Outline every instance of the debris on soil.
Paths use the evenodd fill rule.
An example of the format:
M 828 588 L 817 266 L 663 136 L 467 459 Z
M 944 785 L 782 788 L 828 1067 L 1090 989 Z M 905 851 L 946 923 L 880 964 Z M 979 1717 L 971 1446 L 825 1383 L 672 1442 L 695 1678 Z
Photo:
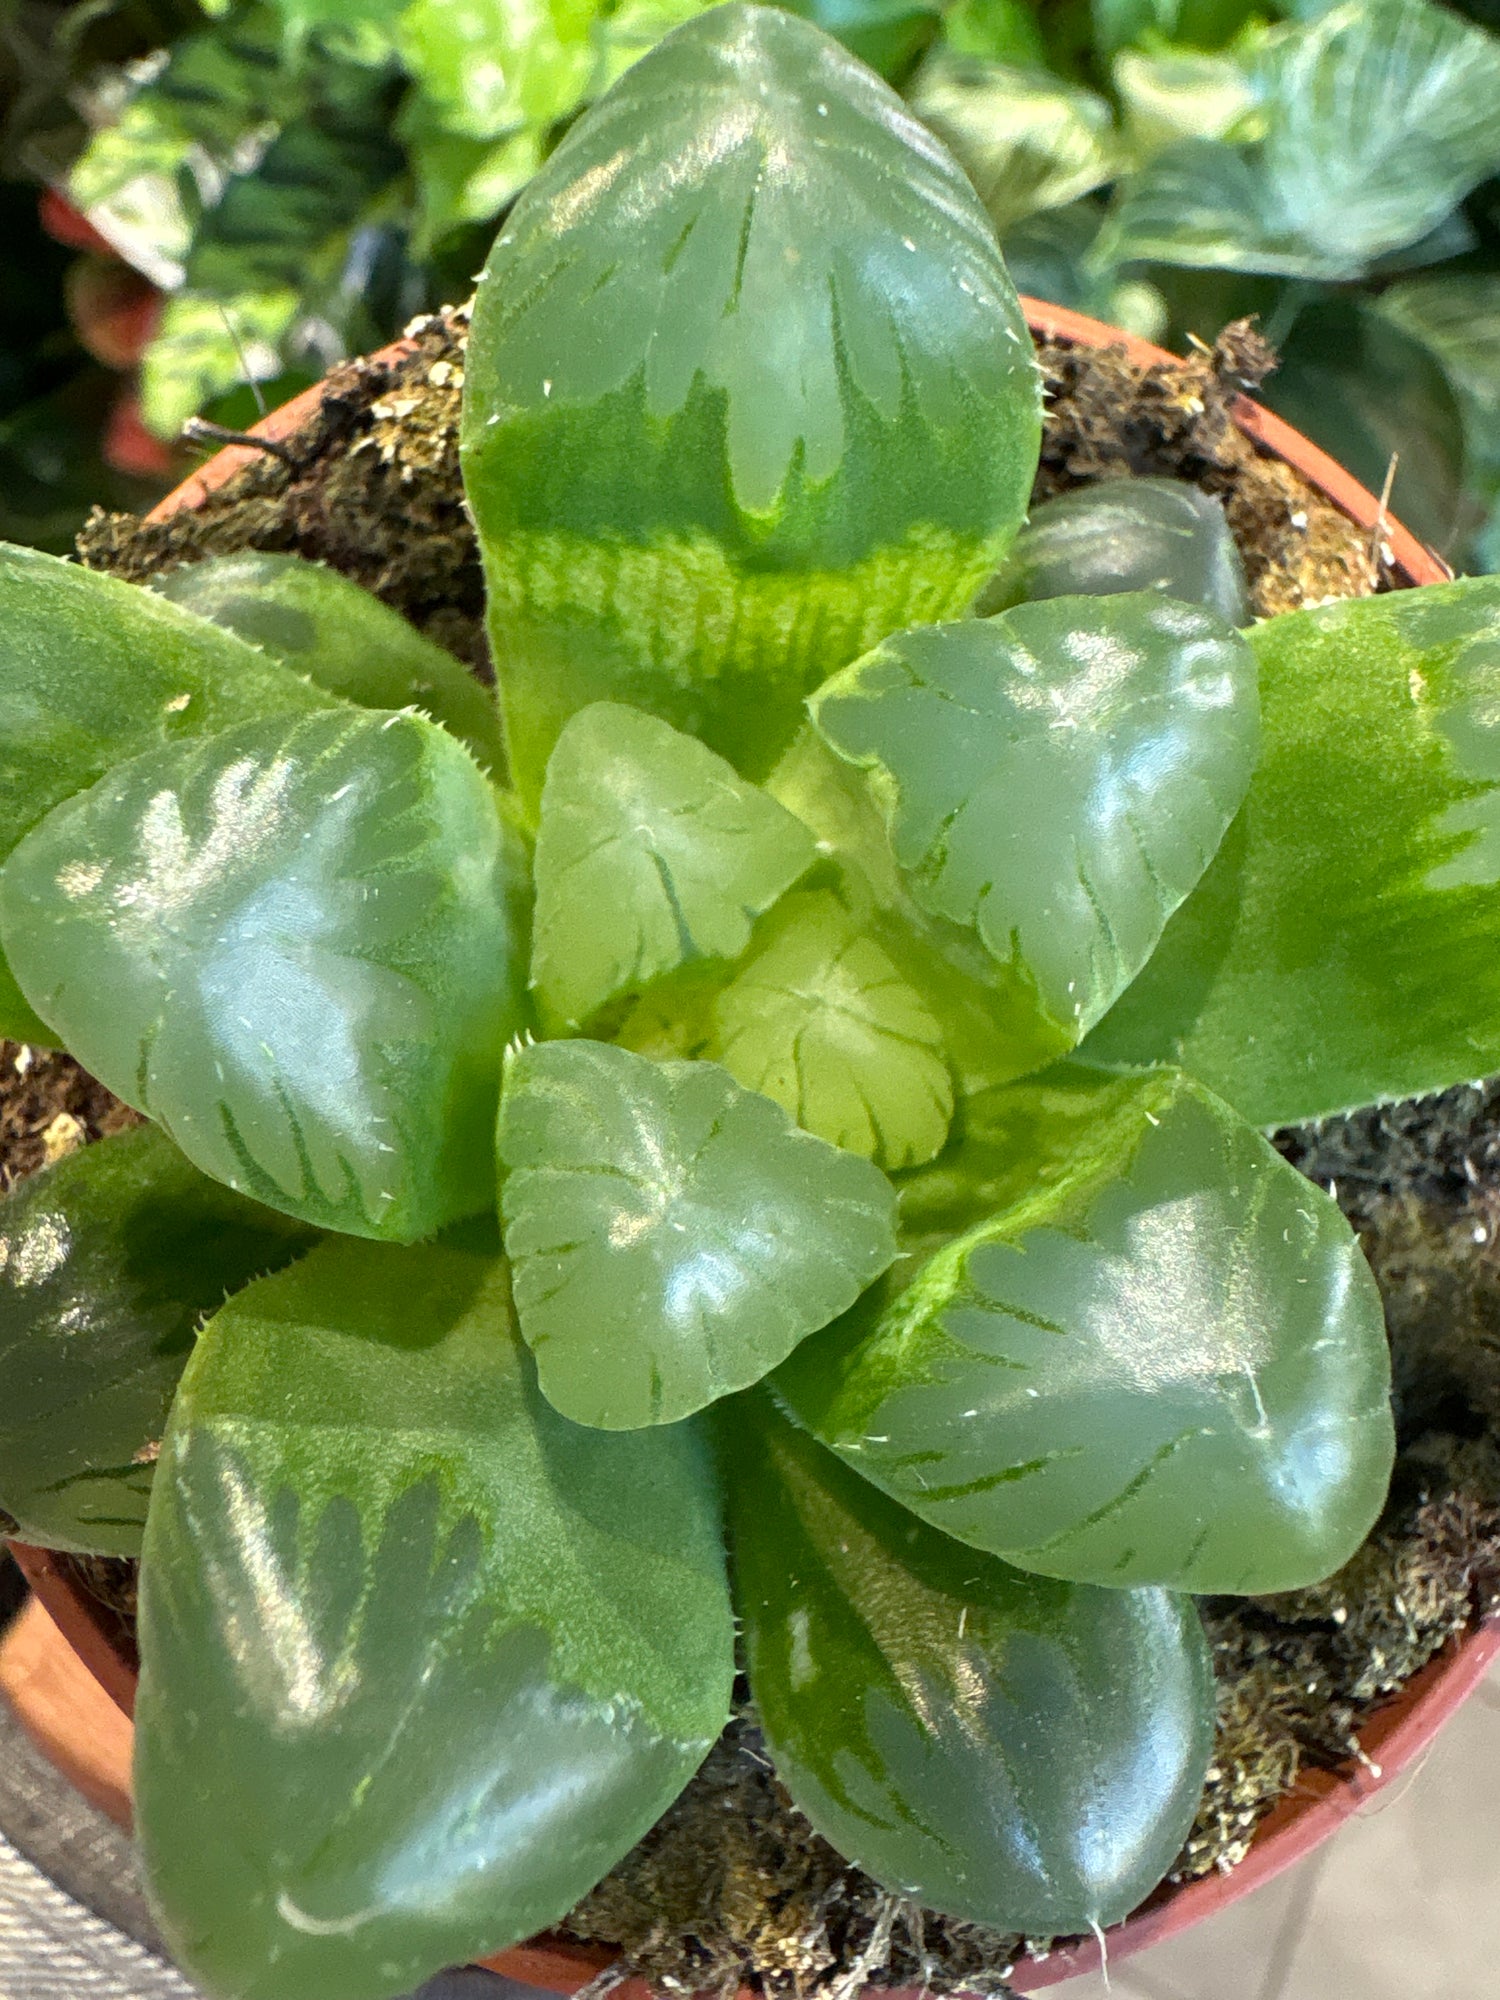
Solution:
M 1368 1112 L 1278 1136 L 1287 1158 L 1336 1194 L 1361 1236 L 1383 1288 L 1395 1368 L 1401 1455 L 1387 1513 L 1363 1550 L 1329 1583 L 1278 1598 L 1205 1601 L 1219 1687 L 1218 1747 L 1205 1796 L 1173 1880 L 1230 1868 L 1245 1854 L 1256 1825 L 1308 1767 L 1359 1760 L 1358 1730 L 1369 1711 L 1500 1598 L 1500 1085 Z M 659 1824 L 570 1917 L 563 1933 L 619 1953 L 609 1977 L 641 1974 L 662 1994 L 731 1993 L 747 1981 L 784 2000 L 848 2000 L 864 1984 L 998 1995 L 1025 1940 L 924 1912 L 844 1863 L 797 1812 L 775 1778 L 746 1700 L 701 1772 Z M 284 454 L 254 457 L 198 506 L 155 523 L 96 512 L 79 544 L 85 563 L 137 581 L 185 561 L 246 548 L 294 551 L 350 574 L 484 675 L 482 579 L 458 476 L 457 431 L 467 313 L 459 308 L 413 324 L 406 353 L 336 368 L 319 412 L 284 440 Z M 1040 346 L 1049 403 L 1036 497 L 1126 473 L 1185 477 L 1223 498 L 1259 615 L 1388 587 L 1392 577 L 1373 566 L 1367 537 L 1287 466 L 1262 454 L 1231 423 L 1233 399 L 1268 372 L 1270 354 L 1243 323 L 1183 363 L 1138 369 L 1118 350 Z M 0 1043 L 0 1188 L 68 1145 L 89 1141 L 135 1120 L 65 1057 Z M 79 1561 L 88 1586 L 125 1618 L 133 1611 L 133 1566 Z

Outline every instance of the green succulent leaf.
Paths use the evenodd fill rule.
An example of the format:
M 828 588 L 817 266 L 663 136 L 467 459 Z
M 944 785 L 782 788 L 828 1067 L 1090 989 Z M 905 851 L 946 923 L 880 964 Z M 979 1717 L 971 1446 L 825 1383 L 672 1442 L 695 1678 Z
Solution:
M 894 1257 L 894 1191 L 878 1169 L 795 1127 L 779 1105 L 741 1088 L 715 1063 L 664 1062 L 594 1041 L 541 1043 L 508 1051 L 499 1132 L 504 1230 L 522 1332 L 536 1356 L 543 1393 L 568 1418 L 608 1429 L 669 1424 L 760 1378 L 809 1334 L 845 1311 Z
M 299 713 L 331 704 L 331 698 L 258 655 L 243 642 L 131 586 L 33 550 L 0 544 L 0 864 L 26 832 L 58 803 L 92 785 L 111 765 L 159 743 L 195 737 L 269 712 Z M 19 1040 L 52 1043 L 56 1039 L 21 996 L 6 968 L 0 964 L 0 1031 Z
M 1377 1285 L 1336 1205 L 1200 1085 L 1173 1070 L 1122 1081 L 1066 1066 L 1011 1088 L 1021 1152 L 1029 1163 L 1070 1153 L 1066 1169 L 970 1227 L 921 1266 L 903 1291 L 802 1350 L 775 1378 L 796 1415 L 853 1466 L 935 1527 L 1033 1571 L 1107 1585 L 1156 1583 L 1199 1592 L 1269 1592 L 1307 1585 L 1331 1573 L 1359 1547 L 1383 1505 L 1394 1454 L 1388 1349 Z
M 1025 1574 L 933 1531 L 850 1472 L 757 1397 L 737 1405 L 724 1454 L 735 1550 L 736 1592 L 758 1712 L 777 1773 L 820 1834 L 885 1887 L 957 1917 L 1040 1936 L 1080 1931 L 1124 1917 L 1165 1874 L 1194 1817 L 1212 1750 L 1214 1702 L 1210 1654 L 1192 1602 L 1158 1589 L 1104 1590 Z
M 984 614 L 1010 603 L 1069 595 L 1113 595 L 1147 590 L 1210 609 L 1230 626 L 1243 627 L 1251 621 L 1242 562 L 1220 500 L 1183 480 L 1124 477 L 1074 489 L 1037 506 L 1018 538 L 1009 561 L 982 595 L 977 607 Z
M 825 684 L 810 705 L 817 731 L 839 756 L 868 771 L 910 892 L 931 915 L 975 930 L 994 961 L 996 983 L 1029 996 L 1046 1029 L 1079 1039 L 1144 965 L 1171 914 L 1204 872 L 1245 793 L 1258 746 L 1254 657 L 1245 641 L 1205 609 L 1138 592 L 1110 598 L 1061 598 L 1017 607 L 1002 615 L 901 633 Z
M 994 62 L 940 48 L 925 61 L 910 89 L 909 100 L 915 113 L 951 148 L 970 176 L 998 231 L 1002 233 L 1028 215 L 1067 204 L 1114 177 L 1121 163 L 1111 109 L 1100 95 L 1033 67 Z
M 743 1086 L 776 1100 L 803 1129 L 891 1171 L 931 1160 L 945 1143 L 955 1098 L 940 1022 L 875 939 L 862 931 L 835 893 L 819 889 L 790 897 L 769 918 L 752 956 L 714 1002 L 712 1053 Z
M 25 993 L 88 1069 L 117 1094 L 160 1122 L 197 1167 L 256 1199 L 321 1226 L 407 1241 L 487 1204 L 493 1184 L 492 1128 L 503 1042 L 523 1025 L 514 883 L 491 788 L 447 732 L 415 715 L 343 709 L 302 718 L 278 717 L 141 755 L 56 810 L 22 843 L 0 876 L 0 936 Z
M 534 802 L 554 739 L 571 712 L 601 698 L 632 702 L 700 738 L 753 779 L 768 771 L 802 720 L 802 697 L 831 670 L 901 624 L 962 611 L 1008 545 L 1023 517 L 1039 448 L 1039 380 L 1025 325 L 987 218 L 956 164 L 888 89 L 818 29 L 778 9 L 729 5 L 698 15 L 645 55 L 569 133 L 507 218 L 480 283 L 466 365 L 463 469 L 486 563 L 491 641 L 502 671 L 508 740 L 519 790 Z
M 380 2000 L 450 1963 L 497 1949 L 560 1918 L 643 1834 L 689 1779 L 727 1718 L 734 1642 L 714 1479 L 689 1427 L 622 1438 L 584 1431 L 558 1418 L 538 1394 L 529 1357 L 513 1330 L 503 1260 L 457 1244 L 406 1249 L 338 1241 L 240 1294 L 205 1328 L 180 1389 L 153 1492 L 141 1589 L 142 1674 L 137 1712 L 137 1821 L 155 1904 L 175 1956 L 212 1991 L 252 2000 Z
M 560 735 L 547 767 L 535 853 L 536 919 L 532 982 L 546 1008 L 570 1027 L 579 1027 L 604 1004 L 696 959 L 737 959 L 749 943 L 753 920 L 772 905 L 815 859 L 814 838 L 796 818 L 705 746 L 652 716 L 615 703 L 595 703 L 572 717 Z
M 328 567 L 289 555 L 244 551 L 177 567 L 154 585 L 164 597 L 232 632 L 307 679 L 350 702 L 388 710 L 415 705 L 449 729 L 487 766 L 503 770 L 504 758 L 496 699 L 456 658 L 428 640 L 366 590 Z
M 233 1193 L 199 1173 L 162 1134 L 148 1125 L 93 1144 L 26 1181 L 0 1208 L 0 1503 L 30 1543 L 115 1556 L 139 1556 L 156 1449 L 200 1320 L 253 1277 L 286 1264 L 316 1240 L 312 1231 Z
M 1283 615 L 1255 628 L 1266 747 L 1243 810 L 1202 883 L 1171 923 L 1145 973 L 1088 1040 L 1088 1059 L 1106 1064 L 1179 1061 L 1259 1126 L 1298 1122 L 1387 1098 L 1416 1095 L 1493 1072 L 1500 1061 L 1500 578 L 1477 578 Z

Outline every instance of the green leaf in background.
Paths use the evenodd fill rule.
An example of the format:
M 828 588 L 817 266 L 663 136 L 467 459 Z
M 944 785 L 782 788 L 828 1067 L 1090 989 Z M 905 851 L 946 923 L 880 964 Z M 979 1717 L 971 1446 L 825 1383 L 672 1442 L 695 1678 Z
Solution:
M 910 69 L 915 58 L 937 33 L 946 8 L 943 0 L 890 0 L 783 0 L 790 11 L 807 19 L 843 44 L 860 60 L 893 82 L 899 82 Z
M 816 729 L 838 755 L 867 772 L 912 895 L 932 915 L 975 930 L 994 960 L 996 983 L 1028 995 L 1047 1029 L 1085 1033 L 1144 965 L 1168 917 L 1201 876 L 1245 794 L 1258 746 L 1254 657 L 1245 641 L 1208 610 L 1143 592 L 1109 598 L 1060 597 L 987 618 L 900 633 L 824 685 L 811 704 Z
M 1203 882 L 1168 928 L 1148 968 L 1089 1039 L 1085 1053 L 1099 1063 L 1179 1061 L 1260 1126 L 1299 1122 L 1385 1098 L 1414 1096 L 1495 1071 L 1500 1060 L 1500 579 L 1476 578 L 1283 615 L 1256 628 L 1265 749 L 1244 808 Z
M 192 290 L 175 292 L 165 300 L 158 328 L 141 361 L 141 414 L 146 427 L 159 437 L 176 439 L 188 419 L 215 398 L 246 380 L 270 380 L 281 371 L 280 346 L 297 317 L 301 300 L 292 285 L 280 285 L 263 292 L 242 288 L 228 301 Z
M 1493 508 L 1500 499 L 1500 273 L 1476 271 L 1435 274 L 1411 279 L 1388 288 L 1374 304 L 1374 310 L 1408 336 L 1422 343 L 1439 361 L 1459 399 L 1463 417 L 1466 464 L 1471 505 Z M 1500 569 L 1500 541 L 1490 550 L 1481 531 L 1471 549 L 1473 568 Z
M 1215 140 L 1188 139 L 1166 149 L 1121 183 L 1114 208 L 1092 252 L 1096 263 L 1159 262 L 1168 265 L 1336 280 L 1358 276 L 1364 260 L 1335 240 L 1327 244 L 1310 242 L 1279 212 L 1271 196 L 1259 156 Z
M 1047 68 L 1047 49 L 1036 13 L 1028 0 L 953 0 L 943 14 L 943 44 L 957 54 L 976 56 L 1021 67 Z
M 779 1105 L 741 1088 L 715 1063 L 661 1063 L 604 1043 L 547 1042 L 508 1051 L 499 1132 L 504 1230 L 522 1332 L 536 1355 L 543 1392 L 566 1417 L 609 1429 L 669 1424 L 762 1377 L 807 1336 L 847 1309 L 894 1257 L 894 1192 L 878 1169 L 793 1126 Z
M 116 1556 L 139 1556 L 155 1457 L 172 1399 L 200 1320 L 253 1277 L 286 1264 L 315 1241 L 313 1232 L 235 1194 L 197 1172 L 162 1134 L 148 1125 L 93 1144 L 27 1180 L 0 1208 L 0 1504 L 31 1543 Z
M 354 703 L 389 710 L 415 705 L 460 738 L 486 767 L 503 771 L 504 756 L 495 697 L 457 659 L 424 637 L 368 591 L 328 567 L 289 555 L 245 551 L 180 566 L 152 583 L 162 596 L 229 630 L 318 685 Z
M 545 126 L 574 112 L 587 94 L 598 60 L 591 31 L 598 10 L 594 0 L 414 0 L 401 13 L 397 36 L 404 62 L 448 130 L 472 138 L 494 141 L 524 124 Z
M 1212 1751 L 1214 1702 L 1210 1655 L 1192 1602 L 1159 1590 L 1103 1590 L 1026 1575 L 923 1526 L 783 1420 L 760 1395 L 735 1406 L 736 1426 L 725 1453 L 739 1606 L 759 1716 L 778 1775 L 820 1834 L 885 1887 L 960 1918 L 1043 1937 L 1120 1920 L 1161 1878 L 1190 1828 Z
M 503 1261 L 454 1246 L 402 1249 L 341 1241 L 235 1297 L 204 1331 L 179 1392 L 152 1499 L 142 1576 L 136 1778 L 137 1821 L 155 1905 L 176 1958 L 211 1991 L 251 2000 L 378 2000 L 451 1963 L 497 1949 L 560 1918 L 648 1829 L 699 1765 L 728 1715 L 734 1643 L 713 1478 L 690 1428 L 620 1438 L 578 1430 L 544 1404 L 511 1319 Z
M 1260 392 L 1262 401 L 1315 442 L 1373 492 L 1382 492 L 1393 457 L 1396 461 L 1389 504 L 1396 517 L 1432 546 L 1452 553 L 1465 521 L 1465 448 L 1462 410 L 1443 369 L 1426 346 L 1354 296 L 1322 300 L 1299 312 L 1279 343 L 1279 367 Z
M 1066 595 L 1112 595 L 1147 590 L 1208 608 L 1230 626 L 1248 626 L 1251 618 L 1242 563 L 1220 500 L 1183 480 L 1123 476 L 1065 492 L 1035 507 L 1005 566 L 980 597 L 976 608 L 983 614 L 1024 599 L 1037 600 Z
M 1106 56 L 1130 44 L 1141 44 L 1155 53 L 1176 54 L 1178 49 L 1163 49 L 1163 43 L 1176 44 L 1189 51 L 1219 50 L 1257 21 L 1257 0 L 1091 0 L 1090 13 L 1095 42 Z
M 1040 387 L 1028 335 L 985 214 L 953 161 L 879 80 L 811 26 L 776 9 L 723 6 L 694 19 L 655 48 L 568 134 L 505 223 L 480 284 L 466 364 L 464 474 L 486 561 L 491 639 L 505 691 L 507 732 L 518 789 L 534 802 L 552 743 L 570 713 L 596 699 L 629 700 L 699 737 L 752 778 L 767 772 L 801 722 L 803 697 L 831 668 L 903 623 L 963 610 L 1020 526 L 1037 459 Z
M 852 1465 L 932 1525 L 1030 1570 L 1107 1585 L 1156 1583 L 1198 1592 L 1272 1592 L 1314 1583 L 1348 1560 L 1373 1525 L 1385 1498 L 1394 1452 L 1388 1351 L 1378 1287 L 1340 1210 L 1219 1101 L 1181 1072 L 1154 1071 L 1129 1084 L 1067 1065 L 1013 1087 L 1012 1129 L 1029 1161 L 1061 1152 L 1048 1126 L 1060 1118 L 1071 1164 L 937 1251 L 898 1295 L 805 1346 L 774 1378 L 797 1417 Z
M 1121 160 L 1111 110 L 1105 98 L 1039 70 L 992 62 L 939 49 L 925 61 L 908 94 L 912 109 L 952 150 L 965 169 L 1001 234 L 1029 214 L 1069 203 L 1114 177 Z
M 1500 171 L 1500 41 L 1432 0 L 1348 0 L 1307 25 L 1289 28 L 1266 44 L 1259 87 L 1271 102 L 1263 162 L 1271 204 L 1281 222 L 1307 242 L 1355 265 L 1425 237 L 1478 182 Z
M 837 895 L 825 889 L 788 897 L 768 919 L 746 964 L 714 1001 L 711 1053 L 747 1088 L 776 1100 L 801 1127 L 890 1171 L 922 1164 L 941 1149 L 952 1117 L 954 1094 L 941 1025 L 876 940 L 863 932 Z
M 305 718 L 279 717 L 135 758 L 53 813 L 21 844 L 0 876 L 0 932 L 23 991 L 94 1076 L 159 1122 L 202 1170 L 267 1204 L 325 1227 L 407 1241 L 487 1205 L 493 1184 L 492 1137 L 502 1044 L 523 1025 L 507 855 L 491 789 L 462 747 L 419 716 L 343 709 Z
M 596 703 L 574 715 L 560 734 L 547 768 L 536 845 L 536 921 L 532 982 L 545 1006 L 566 1025 L 577 1029 L 605 1003 L 699 958 L 738 958 L 750 941 L 752 923 L 814 862 L 814 838 L 799 821 L 705 746 L 653 717 L 616 703 Z
M 1238 139 L 1255 136 L 1257 95 L 1246 60 L 1237 53 L 1214 54 L 1191 48 L 1167 47 L 1147 51 L 1130 49 L 1118 54 L 1111 72 L 1121 107 L 1124 136 L 1132 163 L 1138 166 L 1180 141 Z

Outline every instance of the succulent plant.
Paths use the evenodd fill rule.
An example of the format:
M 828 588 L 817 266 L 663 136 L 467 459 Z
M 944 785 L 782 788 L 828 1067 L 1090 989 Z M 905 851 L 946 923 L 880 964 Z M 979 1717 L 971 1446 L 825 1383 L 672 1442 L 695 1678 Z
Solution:
M 1160 1880 L 1189 1826 L 1212 1749 L 1212 1672 L 1191 1593 L 1279 1591 L 1328 1575 L 1376 1520 L 1392 1464 L 1388 1358 L 1375 1283 L 1338 1208 L 1275 1153 L 1261 1130 L 1500 1067 L 1500 585 L 1481 579 L 1285 615 L 1248 630 L 1213 506 L 1120 488 L 1064 533 L 1020 531 L 1039 446 L 1039 383 L 1016 300 L 979 203 L 942 150 L 869 71 L 802 19 L 734 4 L 671 34 L 574 127 L 507 220 L 478 293 L 467 364 L 464 469 L 488 576 L 499 717 L 451 662 L 339 577 L 283 557 L 211 560 L 146 592 L 19 549 L 0 556 L 0 1027 L 61 1045 L 150 1122 L 33 1177 L 0 1219 L 0 1500 L 22 1534 L 59 1548 L 142 1556 L 136 1802 L 152 1891 L 169 1942 L 210 1993 L 250 2000 L 372 2000 L 560 1920 L 673 1803 L 726 1722 L 739 1654 L 774 1766 L 813 1826 L 882 1884 L 962 1917 L 1041 1935 L 1114 1922 Z

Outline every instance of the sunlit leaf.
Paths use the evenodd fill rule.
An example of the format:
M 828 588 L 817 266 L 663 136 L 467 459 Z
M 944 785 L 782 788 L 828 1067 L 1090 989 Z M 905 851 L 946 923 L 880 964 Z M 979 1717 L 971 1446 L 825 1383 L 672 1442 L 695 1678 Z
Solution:
M 545 1005 L 565 1023 L 578 1027 L 608 1001 L 698 958 L 737 959 L 749 942 L 752 924 L 814 861 L 814 839 L 797 819 L 706 747 L 651 716 L 618 704 L 598 702 L 576 714 L 562 731 L 547 768 L 536 847 L 537 912 L 532 981 Z
M 246 381 L 272 380 L 281 370 L 280 345 L 298 315 L 299 299 L 295 288 L 283 284 L 266 291 L 238 290 L 230 302 L 193 290 L 178 291 L 165 300 L 158 328 L 144 356 L 141 371 L 141 411 L 146 427 L 164 439 L 176 440 L 186 421 L 212 400 Z
M 568 134 L 506 220 L 480 285 L 466 364 L 463 464 L 487 566 L 489 617 L 517 786 L 534 802 L 552 743 L 570 713 L 596 699 L 628 700 L 702 739 L 751 778 L 765 774 L 802 721 L 802 698 L 828 671 L 903 623 L 962 611 L 1020 525 L 1035 468 L 1040 409 L 1035 358 L 987 217 L 954 162 L 890 91 L 815 27 L 775 8 L 727 7 L 697 16 L 651 51 Z
M 1046 72 L 939 50 L 924 63 L 912 86 L 909 99 L 916 114 L 951 147 L 968 174 L 1000 232 L 1036 211 L 1065 205 L 1112 178 L 1121 161 L 1112 114 L 1106 99 Z
M 504 768 L 496 700 L 456 658 L 428 640 L 371 594 L 331 568 L 289 555 L 244 551 L 179 566 L 155 584 L 163 596 L 235 633 L 296 672 L 351 702 L 389 710 L 414 705 L 450 729 L 488 766 Z
M 806 1346 L 775 1378 L 797 1415 L 856 1468 L 933 1525 L 1030 1570 L 1106 1585 L 1157 1583 L 1200 1592 L 1269 1592 L 1308 1584 L 1331 1573 L 1358 1548 L 1382 1508 L 1393 1460 L 1389 1357 L 1378 1287 L 1340 1210 L 1225 1106 L 1180 1072 L 1156 1071 L 1122 1088 L 1117 1080 L 1067 1066 L 1011 1088 L 1024 1112 L 1012 1126 L 1028 1159 L 1058 1152 L 1046 1128 L 1059 1115 L 1072 1156 L 1067 1170 L 980 1220 L 920 1267 L 903 1292 Z M 1076 1099 L 1094 1093 L 1098 1117 L 1080 1117 Z
M 89 787 L 113 764 L 156 744 L 222 729 L 259 714 L 308 712 L 332 700 L 234 638 L 133 587 L 29 549 L 0 546 L 0 864 L 27 830 L 62 800 Z M 8 972 L 0 967 L 0 1032 L 25 1040 L 55 1040 L 21 996 Z
M 1243 566 L 1221 502 L 1198 487 L 1181 480 L 1125 477 L 1107 480 L 1060 494 L 1034 508 L 1004 568 L 978 600 L 981 613 L 1025 599 L 1037 600 L 1064 595 L 1111 595 L 1146 590 L 1207 607 L 1231 626 L 1247 626 L 1250 616 Z
M 105 1086 L 158 1121 L 202 1170 L 272 1206 L 326 1227 L 407 1240 L 488 1204 L 492 1183 L 492 1126 L 502 1043 L 522 1025 L 513 884 L 491 789 L 467 754 L 444 730 L 414 715 L 343 709 L 304 718 L 277 718 L 139 756 L 54 812 L 22 843 L 0 877 L 0 934 L 26 996 Z
M 1149 50 L 1126 49 L 1116 57 L 1112 72 L 1132 161 L 1137 166 L 1182 140 L 1242 139 L 1253 136 L 1258 97 L 1245 59 L 1238 53 L 1215 54 L 1194 48 L 1160 47 Z
M 314 1233 L 202 1176 L 162 1134 L 149 1125 L 93 1144 L 26 1181 L 0 1208 L 0 1504 L 32 1543 L 119 1556 L 139 1556 L 155 1457 L 174 1392 L 200 1320 L 253 1277 L 285 1264 L 315 1241 Z
M 397 32 L 403 59 L 449 130 L 478 139 L 498 139 L 522 124 L 546 125 L 576 110 L 587 92 L 597 62 L 591 32 L 597 9 L 591 0 L 463 0 L 412 0 L 401 14 Z
M 142 1676 L 137 1714 L 137 1821 L 156 1907 L 175 1957 L 211 1991 L 254 2000 L 380 2000 L 452 1962 L 497 1949 L 558 1919 L 646 1832 L 699 1764 L 726 1718 L 734 1655 L 717 1504 L 706 1461 L 688 1427 L 617 1438 L 569 1426 L 544 1404 L 511 1320 L 503 1262 L 459 1247 L 394 1248 L 337 1241 L 237 1296 L 204 1331 L 181 1387 L 153 1493 L 141 1590 Z
M 603 1043 L 574 1041 L 537 1044 L 508 1052 L 500 1122 L 501 1202 L 519 1317 L 549 1400 L 574 1421 L 614 1429 L 670 1423 L 760 1378 L 802 1339 L 846 1310 L 894 1256 L 894 1192 L 878 1169 L 794 1127 L 779 1105 L 741 1088 L 713 1063 L 661 1063 Z
M 771 916 L 752 956 L 714 1002 L 713 1053 L 742 1085 L 776 1100 L 802 1128 L 892 1170 L 926 1162 L 942 1147 L 953 1112 L 953 1083 L 945 1055 L 942 1028 L 920 995 L 900 974 L 880 944 L 861 930 L 837 896 L 825 889 L 791 897 Z
M 1387 1097 L 1413 1096 L 1500 1069 L 1500 580 L 1477 578 L 1284 615 L 1255 628 L 1266 747 L 1244 808 L 1203 882 L 1169 927 L 1148 968 L 1090 1039 L 1087 1053 L 1098 1062 L 1178 1060 L 1260 1126 L 1305 1120 Z
M 912 895 L 932 915 L 974 929 L 995 961 L 995 982 L 1030 997 L 1036 1013 L 1077 1039 L 1104 1012 L 1149 956 L 1169 915 L 1202 874 L 1245 793 L 1257 748 L 1254 655 L 1213 613 L 1143 592 L 1109 598 L 1060 597 L 983 619 L 915 630 L 893 638 L 823 686 L 811 705 L 816 728 L 839 756 L 867 771 Z
M 1193 1820 L 1213 1744 L 1213 1685 L 1209 1653 L 1191 1601 L 1159 1590 L 1103 1590 L 1024 1574 L 922 1525 L 773 1413 L 766 1398 L 740 1404 L 724 1455 L 735 1547 L 736 1590 L 759 1717 L 778 1775 L 821 1834 L 888 1889 L 955 1916 L 1036 1935 L 1078 1932 L 1125 1916 L 1164 1875 Z

